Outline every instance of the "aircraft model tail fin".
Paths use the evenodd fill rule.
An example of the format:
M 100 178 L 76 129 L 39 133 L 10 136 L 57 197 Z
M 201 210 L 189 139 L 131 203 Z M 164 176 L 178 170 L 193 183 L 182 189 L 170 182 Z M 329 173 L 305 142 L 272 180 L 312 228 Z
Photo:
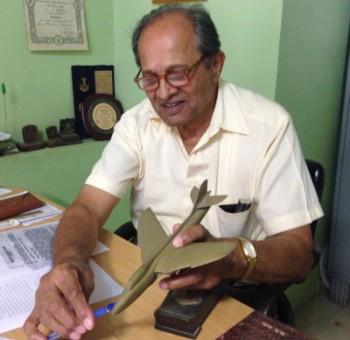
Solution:
M 200 186 L 197 193 L 196 201 L 194 202 L 194 206 L 196 206 L 205 196 L 211 194 L 209 193 L 207 188 L 208 186 L 208 180 L 205 180 Z
M 219 203 L 225 199 L 226 197 L 225 195 L 211 196 L 210 195 L 210 191 L 207 190 L 208 182 L 206 179 L 201 185 L 199 189 L 197 187 L 193 187 L 191 191 L 191 198 L 194 204 L 194 209 L 203 208 L 208 208 L 212 205 L 215 205 Z
M 199 189 L 195 186 L 194 186 L 191 191 L 191 199 L 193 204 L 195 204 L 197 200 Z

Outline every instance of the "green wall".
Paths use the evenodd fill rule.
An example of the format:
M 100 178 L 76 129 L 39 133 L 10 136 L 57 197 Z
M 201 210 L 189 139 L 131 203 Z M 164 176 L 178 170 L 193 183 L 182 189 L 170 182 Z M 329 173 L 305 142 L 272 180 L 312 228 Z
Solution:
M 0 0 L 0 83 L 4 82 L 7 86 L 6 110 L 7 114 L 8 130 L 16 139 L 22 140 L 21 126 L 32 123 L 37 125 L 42 132 L 48 126 L 58 124 L 60 118 L 73 117 L 74 113 L 70 69 L 71 65 L 98 64 L 113 64 L 114 52 L 113 25 L 114 19 L 112 14 L 113 0 L 85 0 L 85 16 L 87 25 L 88 37 L 90 47 L 89 51 L 65 52 L 30 51 L 27 43 L 24 19 L 23 0 Z M 4 122 L 3 101 L 1 97 L 0 110 L 0 130 L 4 130 Z
M 99 156 L 107 142 L 97 142 L 90 140 L 85 140 L 82 144 L 58 147 L 50 149 L 48 148 L 31 152 L 10 155 L 0 158 L 0 186 L 23 188 L 40 194 L 65 207 L 73 201 L 89 173 L 92 165 Z M 112 215 L 105 224 L 107 229 L 114 230 L 121 224 L 130 219 L 129 208 L 129 195 L 126 195 L 114 211 Z
M 21 127 L 27 124 L 36 124 L 44 135 L 45 128 L 51 125 L 58 125 L 59 119 L 74 116 L 71 76 L 71 65 L 114 64 L 114 27 L 115 19 L 113 15 L 114 0 L 85 0 L 85 15 L 89 45 L 89 51 L 64 51 L 56 52 L 30 51 L 27 44 L 24 20 L 23 0 L 0 0 L 0 83 L 4 82 L 7 87 L 6 103 L 7 123 L 7 131 L 18 141 L 22 140 Z M 0 185 L 22 187 L 47 196 L 65 206 L 73 200 L 95 161 L 99 156 L 105 143 L 88 141 L 80 145 L 61 147 L 8 156 L 0 158 Z M 129 219 L 129 214 L 127 206 L 128 198 L 126 197 L 119 206 L 107 223 L 111 229 L 115 229 L 117 225 Z M 1 95 L 0 102 L 0 131 L 4 131 L 4 99 Z
M 281 103 L 292 114 L 306 157 L 320 161 L 325 166 L 327 178 L 323 201 L 326 217 L 318 224 L 317 239 L 321 247 L 326 243 L 331 207 L 340 115 L 340 106 L 342 81 L 349 23 L 350 0 L 209 0 L 203 4 L 210 12 L 217 25 L 226 59 L 223 75 L 225 79 L 258 92 Z M 6 107 L 9 132 L 17 139 L 21 139 L 21 126 L 31 123 L 36 124 L 43 131 L 48 125 L 57 125 L 60 118 L 73 117 L 73 104 L 70 65 L 114 64 L 116 69 L 116 95 L 126 110 L 143 98 L 143 94 L 135 85 L 132 80 L 137 71 L 131 49 L 130 39 L 135 23 L 143 14 L 156 7 L 150 0 L 85 0 L 85 11 L 90 49 L 84 52 L 32 52 L 27 48 L 23 11 L 23 0 L 0 0 L 0 83 L 5 82 L 8 89 Z M 104 142 L 86 141 L 82 144 L 19 154 L 0 158 L 0 184 L 27 188 L 45 195 L 64 205 L 72 201 L 93 164 L 104 146 Z M 298 304 L 317 290 L 317 270 L 310 279 L 301 286 L 294 286 L 289 292 L 294 304 Z M 129 218 L 127 196 L 108 222 L 108 226 L 112 229 Z M 4 129 L 4 100 L 0 96 L 0 131 Z
M 325 168 L 326 179 L 322 203 L 326 216 L 318 222 L 316 233 L 316 244 L 322 251 L 328 240 L 328 236 L 331 214 L 335 175 L 341 108 L 341 99 L 348 34 L 350 14 L 350 0 L 331 1 L 327 0 L 285 0 L 284 2 L 276 92 L 276 100 L 286 107 L 292 116 L 306 157 L 320 162 Z M 316 269 L 303 285 L 304 290 L 297 286 L 293 286 L 288 292 L 294 303 L 297 304 L 319 289 L 318 273 Z
M 275 95 L 282 13 L 283 1 L 277 0 L 262 1 L 258 0 L 209 0 L 203 5 L 208 9 L 217 25 L 221 40 L 223 50 L 226 54 L 226 60 L 223 73 L 224 78 L 242 86 L 249 88 L 273 99 Z M 138 89 L 133 81 L 138 69 L 135 65 L 131 47 L 131 38 L 133 29 L 137 21 L 141 16 L 157 6 L 151 4 L 151 0 L 137 0 L 137 6 L 135 6 L 136 1 L 115 1 L 115 43 L 114 47 L 115 55 L 117 94 L 121 99 L 125 108 L 129 108 L 144 97 L 143 93 Z

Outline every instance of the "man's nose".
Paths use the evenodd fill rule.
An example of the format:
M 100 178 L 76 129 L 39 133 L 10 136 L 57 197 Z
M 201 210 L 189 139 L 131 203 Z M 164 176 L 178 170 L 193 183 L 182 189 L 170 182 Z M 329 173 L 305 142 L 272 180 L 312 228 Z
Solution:
M 159 86 L 157 90 L 157 95 L 159 99 L 164 100 L 168 99 L 171 95 L 177 92 L 178 90 L 177 88 L 172 86 L 168 84 L 164 78 L 163 79 L 159 79 Z

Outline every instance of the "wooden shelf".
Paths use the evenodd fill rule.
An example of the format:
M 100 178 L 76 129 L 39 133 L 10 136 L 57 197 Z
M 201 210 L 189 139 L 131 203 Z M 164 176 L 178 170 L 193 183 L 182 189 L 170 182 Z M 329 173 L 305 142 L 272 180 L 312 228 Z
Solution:
M 152 3 L 155 4 L 165 4 L 176 3 L 193 2 L 204 2 L 208 0 L 153 0 Z

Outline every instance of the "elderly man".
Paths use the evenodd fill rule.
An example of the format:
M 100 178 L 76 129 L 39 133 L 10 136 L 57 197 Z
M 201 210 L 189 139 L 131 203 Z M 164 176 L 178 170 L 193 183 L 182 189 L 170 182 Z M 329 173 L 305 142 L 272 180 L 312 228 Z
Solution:
M 193 206 L 189 196 L 191 188 L 207 179 L 211 193 L 227 195 L 222 207 L 212 207 L 202 222 L 177 236 L 173 242 L 174 246 L 181 247 L 189 243 L 214 238 L 240 237 L 241 245 L 223 260 L 160 280 L 160 287 L 164 289 L 191 288 L 210 288 L 227 278 L 272 283 L 278 283 L 302 279 L 310 269 L 312 262 L 312 239 L 309 224 L 323 214 L 310 179 L 290 117 L 280 106 L 256 94 L 219 80 L 225 59 L 215 27 L 207 12 L 201 7 L 164 6 L 154 10 L 140 21 L 133 35 L 133 47 L 139 70 L 134 82 L 145 92 L 147 98 L 124 114 L 116 126 L 111 140 L 96 164 L 77 198 L 66 211 L 58 228 L 54 243 L 54 265 L 52 271 L 44 276 L 37 291 L 35 308 L 25 323 L 25 332 L 33 339 L 44 339 L 37 328 L 39 323 L 71 339 L 79 339 L 82 334 L 94 327 L 94 317 L 87 300 L 93 286 L 93 278 L 87 262 L 95 245 L 99 230 L 123 194 L 132 186 L 132 215 L 135 226 L 142 210 L 151 206 L 167 233 L 187 216 Z M 239 200 L 245 202 L 243 211 L 235 213 L 232 209 Z

